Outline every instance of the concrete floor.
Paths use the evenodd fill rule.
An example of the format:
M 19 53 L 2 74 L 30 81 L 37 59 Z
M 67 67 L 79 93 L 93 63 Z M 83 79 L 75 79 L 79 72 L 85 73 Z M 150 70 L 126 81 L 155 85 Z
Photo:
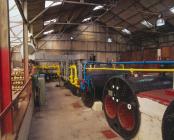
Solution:
M 32 122 L 29 136 L 29 140 L 109 140 L 107 139 L 114 140 L 122 140 L 119 136 L 110 129 L 105 119 L 104 115 L 102 111 L 95 111 L 85 107 L 82 102 L 80 98 L 72 95 L 70 91 L 64 88 L 61 88 L 55 87 L 56 83 L 49 83 L 46 87 L 46 94 L 47 98 L 46 105 L 42 107 L 40 111 L 36 111 L 34 114 Z

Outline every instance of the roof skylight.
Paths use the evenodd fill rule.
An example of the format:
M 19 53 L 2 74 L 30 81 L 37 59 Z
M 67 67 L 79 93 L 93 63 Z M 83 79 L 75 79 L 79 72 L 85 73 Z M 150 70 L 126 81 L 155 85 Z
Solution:
M 151 23 L 145 20 L 141 21 L 141 24 L 149 28 L 152 28 L 153 26 Z
M 45 32 L 42 34 L 46 35 L 51 33 L 55 31 L 54 30 L 50 30 Z
M 51 22 L 54 23 L 58 20 L 55 19 L 51 19 L 51 20 L 46 21 L 45 20 L 44 25 L 47 25 L 51 23 Z
M 128 29 L 124 28 L 126 29 L 122 29 L 122 32 L 127 34 L 131 34 L 131 33 Z
M 92 19 L 93 18 L 89 17 L 82 20 L 84 21 L 81 22 L 86 22 Z
M 94 7 L 93 11 L 96 11 L 101 9 L 105 6 L 99 5 L 95 7 Z
M 45 3 L 45 8 L 49 7 L 50 6 L 51 7 L 59 5 L 63 4 L 62 3 L 62 1 L 57 2 L 46 0 Z

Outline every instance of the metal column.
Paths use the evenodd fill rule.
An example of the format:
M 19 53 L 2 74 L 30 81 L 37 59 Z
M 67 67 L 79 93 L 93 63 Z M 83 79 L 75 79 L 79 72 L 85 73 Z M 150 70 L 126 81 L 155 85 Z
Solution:
M 24 33 L 23 31 L 24 40 L 23 44 L 24 44 L 23 48 L 24 54 L 24 76 L 25 82 L 28 80 L 29 76 L 28 60 L 28 23 L 26 22 L 24 22 Z M 27 19 L 27 0 L 24 0 L 23 5 L 23 9 L 25 18 Z
M 4 110 L 10 104 L 12 100 L 11 91 L 11 83 L 10 58 L 9 38 L 9 33 L 8 28 L 9 30 L 8 15 L 8 1 L 6 0 L 0 0 L 0 39 L 0 111 Z M 2 131 L 3 134 L 8 135 L 6 134 L 11 134 L 13 129 L 12 120 L 12 113 L 11 111 L 6 114 L 4 119 L 3 120 L 1 125 Z

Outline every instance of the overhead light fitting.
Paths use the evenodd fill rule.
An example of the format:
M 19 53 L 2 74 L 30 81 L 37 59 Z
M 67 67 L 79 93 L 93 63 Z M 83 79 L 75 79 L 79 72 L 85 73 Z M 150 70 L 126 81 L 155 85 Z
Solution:
M 109 37 L 107 40 L 108 43 L 112 43 L 112 38 Z
M 122 29 L 122 32 L 127 34 L 131 34 L 131 33 L 128 29 L 124 28 L 126 29 Z
M 145 20 L 141 21 L 141 24 L 149 28 L 152 28 L 153 26 L 151 23 Z
M 52 20 L 45 21 L 44 24 L 45 25 L 47 25 L 51 23 L 52 21 L 54 23 L 58 20 L 54 19 L 50 19 Z
M 46 35 L 51 33 L 55 31 L 54 30 L 50 30 L 45 32 L 42 34 Z
M 71 35 L 70 40 L 74 40 L 74 39 Z
M 47 0 L 45 1 L 45 8 L 49 7 L 50 6 L 50 7 L 57 6 L 57 5 L 61 5 L 62 3 L 61 1 L 57 2 L 54 3 L 54 1 L 49 1 Z M 54 4 L 53 4 L 54 3 Z M 50 5 L 51 5 L 51 6 Z
M 105 6 L 99 5 L 95 7 L 94 7 L 93 11 L 96 11 L 101 9 Z
M 174 7 L 173 7 L 169 9 L 174 15 Z
M 164 26 L 165 25 L 165 21 L 162 16 L 162 15 L 161 13 L 158 17 L 157 22 L 156 20 L 156 25 L 157 27 Z
M 86 22 L 92 19 L 93 18 L 89 17 L 82 20 L 84 21 L 81 22 Z

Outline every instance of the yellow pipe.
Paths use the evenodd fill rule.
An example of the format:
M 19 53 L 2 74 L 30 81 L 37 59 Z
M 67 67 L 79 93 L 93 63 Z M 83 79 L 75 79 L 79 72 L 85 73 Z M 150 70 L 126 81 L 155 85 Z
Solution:
M 72 64 L 70 67 L 70 72 L 69 79 L 70 83 L 73 83 L 73 73 Z
M 44 65 L 34 66 L 34 68 L 39 69 L 46 69 L 47 70 L 52 69 L 56 70 L 56 73 L 59 77 L 61 73 L 60 66 L 61 65 L 52 64 L 54 65 Z
M 70 70 L 72 70 L 71 73 L 71 81 L 70 81 L 72 85 L 77 86 L 75 87 L 80 87 L 79 83 L 77 82 L 79 81 L 78 77 L 77 66 L 74 64 L 70 66 Z M 74 69 L 74 73 L 73 75 L 73 71 Z
M 123 71 L 138 72 L 169 72 L 173 73 L 174 71 L 174 69 L 141 69 L 127 68 L 85 68 L 88 70 L 108 70 L 119 71 Z

